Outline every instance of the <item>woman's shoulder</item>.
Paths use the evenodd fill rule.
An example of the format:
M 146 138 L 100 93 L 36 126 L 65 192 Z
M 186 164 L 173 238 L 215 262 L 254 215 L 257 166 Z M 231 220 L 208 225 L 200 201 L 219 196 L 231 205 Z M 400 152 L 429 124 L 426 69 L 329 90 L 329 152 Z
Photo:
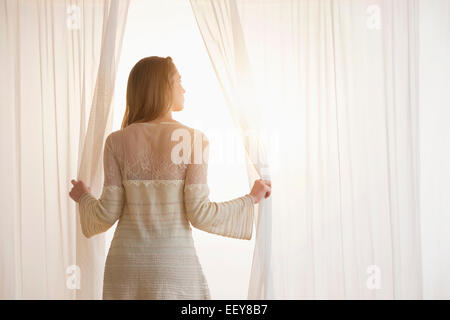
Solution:
M 201 137 L 205 140 L 207 139 L 206 134 L 201 130 L 190 126 L 177 121 L 178 122 L 174 123 L 176 129 L 180 131 L 184 130 L 192 136 L 190 137 L 196 137 L 194 136 Z
M 121 152 L 121 144 L 119 139 L 121 139 L 121 130 L 117 130 L 112 132 L 106 137 L 105 144 L 105 149 L 108 149 L 112 151 L 115 155 L 119 155 Z
M 114 143 L 118 140 L 120 135 L 122 134 L 122 130 L 118 130 L 111 132 L 107 137 L 106 139 L 106 143 Z
M 140 123 L 136 124 L 134 123 L 126 127 L 119 130 L 114 131 L 109 134 L 107 138 L 107 142 L 112 143 L 118 143 L 122 139 L 129 140 L 129 138 L 138 135 L 143 130 L 151 134 L 154 128 L 165 129 L 169 132 L 172 137 L 175 135 L 181 136 L 186 134 L 190 135 L 192 139 L 197 139 L 199 138 L 204 141 L 207 141 L 208 139 L 206 135 L 202 130 L 195 128 L 191 126 L 178 121 L 172 121 L 170 122 L 164 122 L 160 124 L 153 124 Z
M 119 130 L 118 130 L 111 132 L 106 138 L 106 142 L 104 143 L 111 143 L 115 142 L 118 138 L 119 133 L 120 134 Z

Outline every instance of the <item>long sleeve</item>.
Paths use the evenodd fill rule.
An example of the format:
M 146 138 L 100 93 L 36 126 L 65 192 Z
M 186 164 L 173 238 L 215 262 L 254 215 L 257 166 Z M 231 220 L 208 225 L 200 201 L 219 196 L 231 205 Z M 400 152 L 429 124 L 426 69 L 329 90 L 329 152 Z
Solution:
M 203 132 L 200 138 L 202 142 L 194 138 L 194 144 L 198 146 L 193 148 L 193 154 L 198 150 L 202 150 L 201 160 L 197 161 L 191 158 L 191 162 L 187 166 L 184 193 L 184 202 L 187 217 L 193 226 L 201 230 L 227 237 L 233 238 L 250 240 L 252 236 L 254 216 L 254 206 L 253 201 L 250 195 L 246 195 L 229 201 L 221 202 L 211 202 L 209 199 L 209 188 L 207 182 L 207 170 L 209 154 L 209 142 Z M 202 143 L 199 148 L 197 143 Z
M 120 168 L 117 158 L 114 153 L 114 144 L 111 133 L 106 140 L 103 158 L 104 170 L 104 183 L 102 193 L 98 200 L 93 195 L 88 192 L 83 194 L 80 198 L 79 203 L 80 220 L 83 234 L 88 238 L 108 230 L 121 216 L 124 204 L 125 196 L 125 192 L 122 184 L 122 180 Z

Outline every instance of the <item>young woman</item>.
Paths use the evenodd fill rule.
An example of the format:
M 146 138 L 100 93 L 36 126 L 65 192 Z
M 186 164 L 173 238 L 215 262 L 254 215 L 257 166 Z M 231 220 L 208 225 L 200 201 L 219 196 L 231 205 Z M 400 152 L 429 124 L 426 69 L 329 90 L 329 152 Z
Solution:
M 249 194 L 226 202 L 210 202 L 207 181 L 208 139 L 201 131 L 191 128 L 172 119 L 172 111 L 182 111 L 185 91 L 181 84 L 181 78 L 171 58 L 151 56 L 140 60 L 130 72 L 127 87 L 127 105 L 121 129 L 110 134 L 106 139 L 103 158 L 104 164 L 104 184 L 101 196 L 97 199 L 91 195 L 89 187 L 82 181 L 72 180 L 73 187 L 70 193 L 71 198 L 79 203 L 80 218 L 83 234 L 88 238 L 106 231 L 119 219 L 107 257 L 104 274 L 103 299 L 210 299 L 210 292 L 194 247 L 191 225 L 199 229 L 222 236 L 249 240 L 252 236 L 255 203 L 271 195 L 271 182 L 266 180 L 257 180 Z

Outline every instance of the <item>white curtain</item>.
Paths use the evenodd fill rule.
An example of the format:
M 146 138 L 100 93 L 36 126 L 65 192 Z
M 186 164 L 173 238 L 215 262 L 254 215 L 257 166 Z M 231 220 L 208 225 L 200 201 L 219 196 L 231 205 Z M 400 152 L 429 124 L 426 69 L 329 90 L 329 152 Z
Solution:
M 250 188 L 256 178 L 271 179 L 269 161 L 265 143 L 261 138 L 263 131 L 261 124 L 261 114 L 258 104 L 254 101 L 255 93 L 250 71 L 250 66 L 243 31 L 235 1 L 224 2 L 190 1 L 208 51 L 233 120 L 243 141 L 246 152 L 246 161 L 248 172 L 249 184 Z M 257 206 L 256 225 L 256 238 L 249 290 L 249 299 L 271 299 L 272 283 L 271 260 L 271 216 L 272 198 L 262 200 Z
M 1 0 L 0 5 L 0 119 L 2 156 L 0 160 L 1 179 L 0 226 L 0 299 L 101 299 L 105 251 L 105 239 L 103 235 L 87 240 L 81 233 L 76 206 L 68 194 L 72 186 L 70 180 L 74 178 L 82 179 L 90 185 L 94 194 L 98 195 L 102 184 L 101 157 L 104 140 L 110 130 L 112 93 L 129 1 L 17 1 Z
M 424 297 L 432 299 L 450 299 L 450 237 L 448 232 L 450 224 L 450 131 L 449 127 L 450 109 L 450 0 L 420 0 L 420 78 L 420 179 L 420 208 L 421 212 L 423 277 L 424 283 Z
M 430 46 L 448 44 L 448 0 L 426 1 L 407 0 L 363 1 L 302 0 L 220 1 L 191 0 L 192 7 L 212 63 L 237 127 L 243 132 L 244 144 L 248 151 L 253 148 L 266 150 L 261 158 L 251 158 L 250 178 L 254 178 L 260 159 L 269 167 L 273 186 L 272 201 L 263 203 L 264 214 L 259 213 L 252 273 L 249 288 L 249 299 L 410 299 L 449 297 L 449 276 L 442 271 L 432 277 L 434 271 L 448 265 L 449 239 L 441 223 L 448 220 L 449 204 L 440 198 L 437 205 L 430 196 L 435 190 L 442 197 L 449 186 L 442 177 L 435 184 L 422 174 L 420 146 L 429 144 L 436 137 L 423 131 L 419 124 L 428 102 L 421 99 L 419 113 L 419 87 L 422 83 L 419 72 L 420 36 L 427 37 L 418 17 L 425 8 L 430 19 L 439 18 L 443 30 L 425 43 Z M 439 74 L 444 83 L 437 99 L 448 102 L 448 62 L 442 62 L 447 69 Z M 431 295 L 426 289 L 430 281 L 445 283 Z M 436 160 L 428 159 L 427 168 L 439 177 Z M 442 108 L 428 120 L 431 127 L 434 117 L 443 117 L 447 113 Z M 438 149 L 449 157 L 442 142 Z M 428 69 L 428 79 L 434 82 L 432 70 Z M 429 248 L 431 243 L 442 244 L 441 248 Z M 425 231 L 421 223 L 424 219 L 429 222 Z M 441 49 L 439 56 L 443 61 L 445 56 Z M 448 138 L 448 130 L 442 125 L 442 129 Z M 430 219 L 428 208 L 435 214 Z M 440 228 L 439 236 L 433 234 Z

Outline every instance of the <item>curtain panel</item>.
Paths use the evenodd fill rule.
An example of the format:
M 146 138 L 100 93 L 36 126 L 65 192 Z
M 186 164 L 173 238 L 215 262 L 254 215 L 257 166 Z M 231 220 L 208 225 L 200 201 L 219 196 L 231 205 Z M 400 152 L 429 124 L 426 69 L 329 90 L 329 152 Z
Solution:
M 444 248 L 449 249 L 448 237 L 437 227 L 446 220 L 442 210 L 449 211 L 442 198 L 437 204 L 429 199 L 434 190 L 448 190 L 448 183 L 434 184 L 423 174 L 424 167 L 437 178 L 436 161 L 423 162 L 422 146 L 426 147 L 439 138 L 430 121 L 447 114 L 445 110 L 434 107 L 434 117 L 427 117 L 429 128 L 419 126 L 419 118 L 431 113 L 426 100 L 418 94 L 425 83 L 418 72 L 428 70 L 429 99 L 433 90 L 440 94 L 434 99 L 449 102 L 444 88 L 448 89 L 448 62 L 443 58 L 448 49 L 448 1 L 417 1 L 413 0 L 365 1 L 298 0 L 224 1 L 191 0 L 191 4 L 207 50 L 236 125 L 242 131 L 248 130 L 250 122 L 259 129 L 254 140 L 242 139 L 248 151 L 252 144 L 263 145 L 273 184 L 271 206 L 274 214 L 261 217 L 267 222 L 264 228 L 258 228 L 249 289 L 249 299 L 416 299 L 449 296 L 447 292 L 434 290 L 438 281 L 448 281 L 449 276 L 436 269 L 448 264 Z M 434 54 L 441 58 L 440 82 L 436 82 L 429 68 L 421 69 L 424 55 L 430 58 Z M 438 18 L 439 25 L 420 24 L 423 17 Z M 427 150 L 443 156 L 448 154 L 440 144 L 438 149 Z M 439 47 L 432 53 L 425 45 Z M 445 246 L 438 249 L 432 246 L 439 244 Z M 439 129 L 445 130 L 441 119 Z
M 72 178 L 77 177 L 88 183 L 94 193 L 98 193 L 102 186 L 101 157 L 104 140 L 110 130 L 111 98 L 129 1 L 17 1 L 5 0 L 0 3 L 0 111 L 2 156 L 0 160 L 1 180 L 0 223 L 0 299 L 101 299 L 105 252 L 104 234 L 88 240 L 81 233 L 76 205 L 68 195 Z

